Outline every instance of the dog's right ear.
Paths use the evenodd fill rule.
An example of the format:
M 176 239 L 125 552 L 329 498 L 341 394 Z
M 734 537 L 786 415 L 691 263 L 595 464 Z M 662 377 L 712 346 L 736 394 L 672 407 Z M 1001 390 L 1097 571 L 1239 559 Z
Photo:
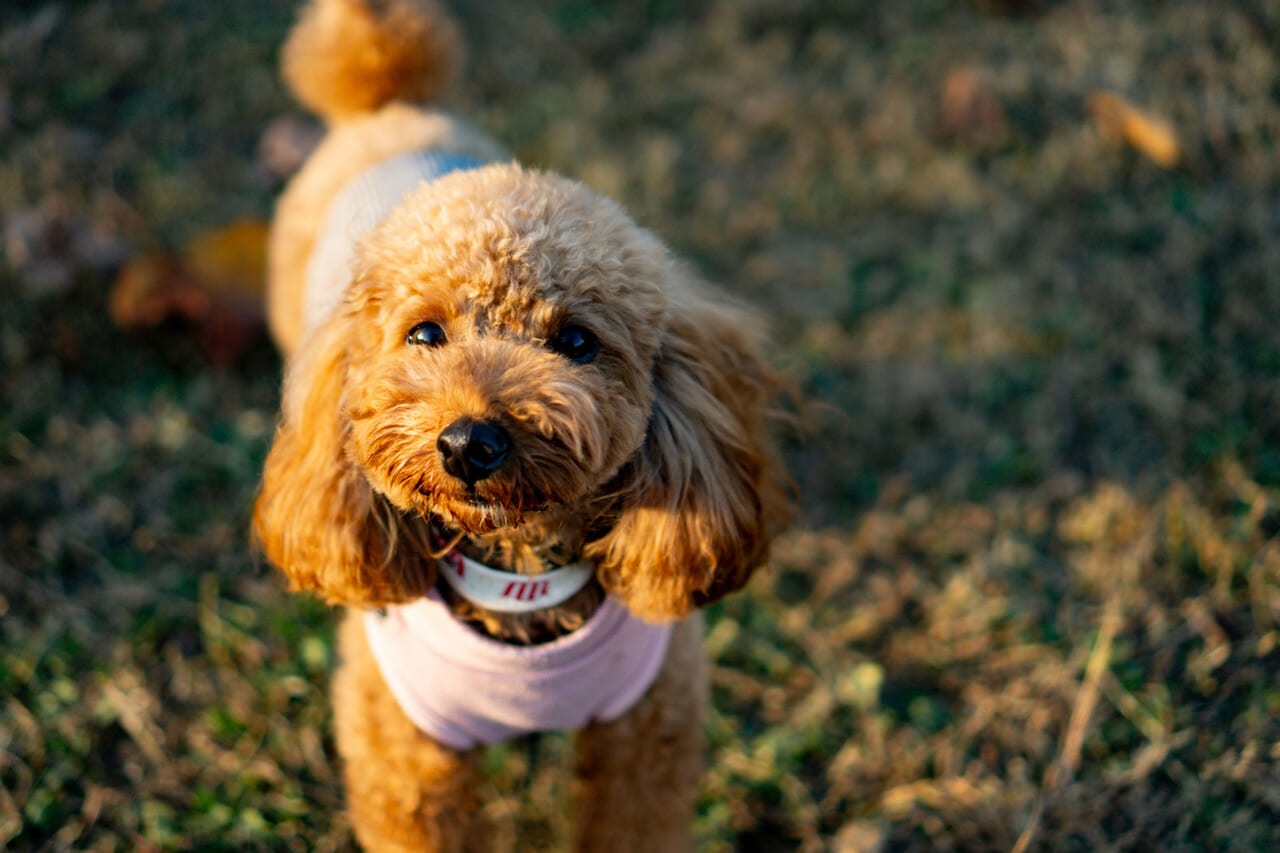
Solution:
M 349 361 L 353 356 L 354 307 L 344 304 L 291 359 L 284 387 L 281 419 L 265 465 L 263 481 L 254 512 L 254 534 L 270 561 L 286 574 L 293 588 L 314 592 L 331 603 L 378 605 L 408 600 L 423 594 L 435 583 L 430 562 L 421 559 L 422 550 L 399 540 L 410 538 L 420 546 L 426 541 L 425 522 L 407 519 L 374 491 L 348 453 L 350 427 L 345 401 Z

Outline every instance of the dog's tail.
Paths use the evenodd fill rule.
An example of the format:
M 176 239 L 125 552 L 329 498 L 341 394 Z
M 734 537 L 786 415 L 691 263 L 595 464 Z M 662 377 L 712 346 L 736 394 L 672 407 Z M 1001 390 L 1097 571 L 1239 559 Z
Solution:
M 424 103 L 439 95 L 452 79 L 460 61 L 461 41 L 455 24 L 439 6 L 430 0 L 309 0 L 284 45 L 281 58 L 284 80 L 298 100 L 333 125 L 376 109 L 393 99 Z

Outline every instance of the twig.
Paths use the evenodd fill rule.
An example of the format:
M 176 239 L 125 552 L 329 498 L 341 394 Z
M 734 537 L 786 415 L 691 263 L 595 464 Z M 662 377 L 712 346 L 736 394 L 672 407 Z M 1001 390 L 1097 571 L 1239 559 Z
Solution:
M 1101 680 L 1110 663 L 1112 642 L 1122 623 L 1120 599 L 1116 596 L 1109 599 L 1105 605 L 1096 642 L 1087 662 L 1083 681 L 1075 701 L 1058 758 L 1046 771 L 1043 785 L 1032 812 L 1011 853 L 1024 853 L 1038 830 L 1047 800 L 1070 781 L 1079 766 L 1080 754 L 1090 718 L 1097 704 Z

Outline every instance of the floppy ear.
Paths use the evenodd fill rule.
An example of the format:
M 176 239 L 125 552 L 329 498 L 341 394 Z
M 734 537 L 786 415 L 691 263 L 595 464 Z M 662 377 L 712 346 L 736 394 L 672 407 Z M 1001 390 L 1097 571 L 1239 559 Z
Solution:
M 354 352 L 355 307 L 343 305 L 292 359 L 284 386 L 281 421 L 265 464 L 263 483 L 254 511 L 254 534 L 270 560 L 286 574 L 293 588 L 315 592 L 330 603 L 387 604 L 424 595 L 434 582 L 434 567 L 425 558 L 427 537 L 426 522 L 405 516 L 374 491 L 348 454 L 349 428 L 345 399 L 349 362 Z
M 768 543 L 783 520 L 785 505 L 765 421 L 775 386 L 774 376 L 760 354 L 756 321 L 743 311 L 713 302 L 685 279 L 679 292 L 672 295 L 668 325 L 653 369 L 655 397 L 645 442 L 620 475 L 622 496 L 608 533 L 588 546 L 587 555 L 597 561 L 600 581 L 639 617 L 660 621 L 680 617 L 741 587 L 767 555 Z

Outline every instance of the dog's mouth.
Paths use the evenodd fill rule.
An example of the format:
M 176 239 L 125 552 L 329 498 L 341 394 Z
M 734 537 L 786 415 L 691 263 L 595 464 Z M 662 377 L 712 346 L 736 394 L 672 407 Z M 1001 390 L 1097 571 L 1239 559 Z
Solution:
M 483 494 L 472 487 L 449 494 L 434 492 L 424 486 L 418 489 L 418 494 L 431 514 L 441 518 L 471 534 L 491 532 L 498 529 L 516 527 L 529 517 L 545 512 L 552 507 L 552 502 L 544 498 L 532 498 L 516 499 L 512 496 L 497 497 Z

